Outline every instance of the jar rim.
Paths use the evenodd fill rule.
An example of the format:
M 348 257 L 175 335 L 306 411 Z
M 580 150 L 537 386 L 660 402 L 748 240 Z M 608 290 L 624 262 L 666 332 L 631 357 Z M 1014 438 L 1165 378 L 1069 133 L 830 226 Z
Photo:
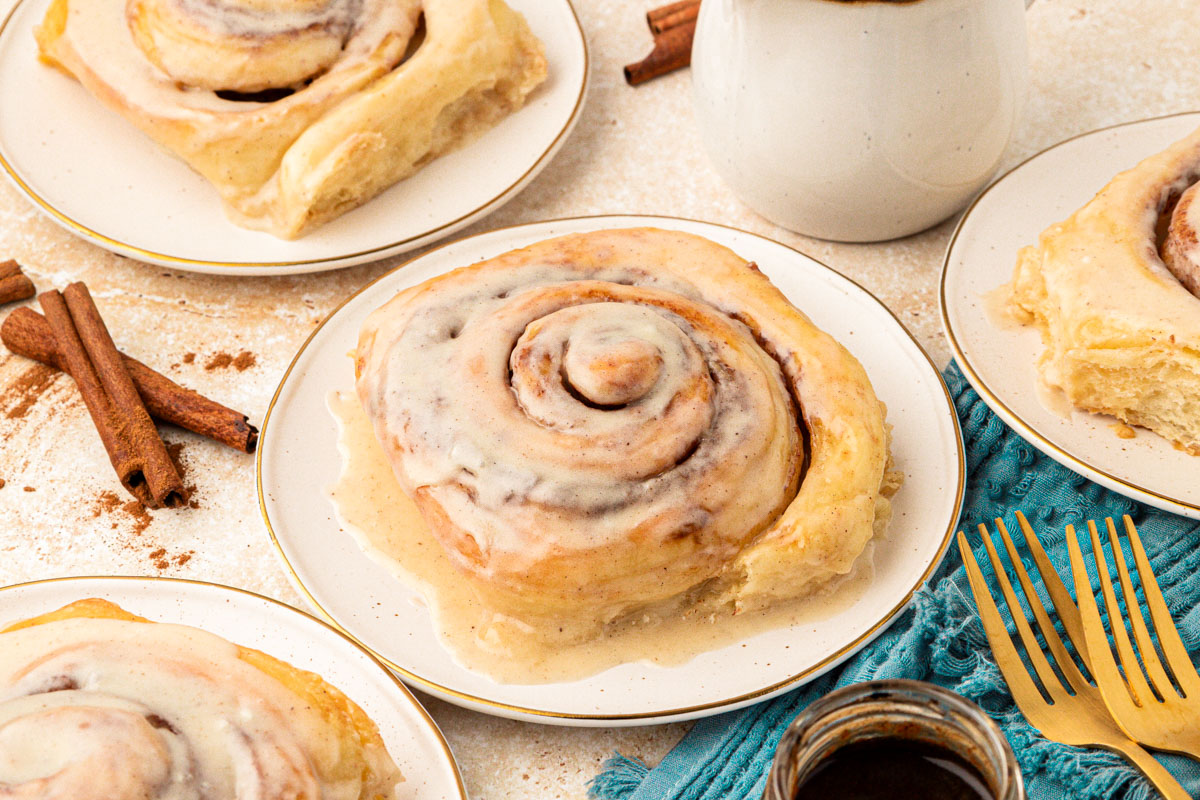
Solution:
M 981 707 L 965 697 L 941 686 L 923 681 L 908 679 L 885 679 L 858 683 L 840 688 L 812 702 L 791 722 L 781 738 L 773 759 L 764 798 L 790 798 L 792 787 L 785 784 L 789 776 L 787 768 L 793 749 L 805 734 L 835 712 L 860 704 L 884 701 L 903 703 L 924 704 L 927 709 L 931 702 L 942 711 L 967 721 L 981 744 L 996 761 L 999 784 L 995 789 L 996 800 L 1018 800 L 1024 797 L 1023 779 L 1010 744 L 997 724 Z

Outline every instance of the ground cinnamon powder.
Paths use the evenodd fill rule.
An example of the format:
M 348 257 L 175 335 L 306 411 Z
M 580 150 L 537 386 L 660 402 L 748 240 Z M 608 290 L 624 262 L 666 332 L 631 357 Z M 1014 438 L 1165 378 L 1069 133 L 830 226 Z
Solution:
M 233 366 L 240 372 L 244 371 L 257 363 L 256 356 L 252 353 L 248 351 L 242 351 L 233 359 Z
M 241 372 L 257 364 L 257 358 L 253 353 L 243 350 L 235 356 L 227 352 L 219 352 L 210 357 L 204 366 L 206 371 L 210 371 L 227 368 L 231 366 Z
M 5 386 L 0 394 L 0 404 L 3 408 L 6 418 L 11 419 L 24 418 L 42 395 L 51 387 L 60 372 L 52 367 L 40 364 L 35 364 L 24 370 L 16 379 Z
M 151 533 L 147 533 L 153 522 L 153 516 L 150 510 L 138 500 L 130 499 L 113 491 L 102 491 L 93 501 L 92 514 L 93 518 L 106 517 L 111 521 L 110 529 L 122 537 L 119 546 L 129 550 L 144 552 L 148 560 L 160 571 L 168 569 L 173 566 L 180 567 L 188 563 L 195 554 L 194 550 L 172 554 L 164 544 Z M 182 477 L 186 477 L 186 464 L 185 445 L 181 442 L 167 442 L 166 446 L 168 454 Z M 194 498 L 195 486 L 188 485 L 187 490 Z M 188 505 L 198 509 L 199 503 L 193 499 Z

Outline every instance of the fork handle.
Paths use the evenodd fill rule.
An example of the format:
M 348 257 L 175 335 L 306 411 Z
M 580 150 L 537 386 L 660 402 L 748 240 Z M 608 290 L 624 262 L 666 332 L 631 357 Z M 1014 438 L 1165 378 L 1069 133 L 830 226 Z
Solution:
M 1191 796 L 1166 768 L 1146 750 L 1132 741 L 1113 743 L 1113 748 L 1123 755 L 1141 771 L 1162 796 L 1166 800 L 1192 800 Z

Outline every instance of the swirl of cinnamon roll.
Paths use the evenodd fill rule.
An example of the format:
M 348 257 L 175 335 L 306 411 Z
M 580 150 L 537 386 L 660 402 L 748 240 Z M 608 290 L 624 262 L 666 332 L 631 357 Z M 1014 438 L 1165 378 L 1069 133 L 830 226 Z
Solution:
M 521 16 L 497 0 L 53 0 L 41 26 L 35 31 L 42 59 L 77 78 L 94 95 L 207 178 L 219 190 L 229 217 L 236 223 L 291 239 L 365 202 L 432 159 L 474 137 L 520 106 L 547 74 L 542 47 Z
M 357 706 L 314 674 L 302 672 L 262 653 L 241 648 L 204 631 L 176 625 L 155 624 L 130 615 L 111 603 L 93 598 L 0 632 L 0 798 L 104 798 L 108 800 L 182 800 L 186 798 L 357 800 L 392 798 L 400 777 L 373 724 Z
M 439 542 L 492 607 L 525 620 L 586 613 L 601 621 L 704 588 L 741 607 L 802 594 L 849 569 L 889 512 L 884 490 L 887 441 L 883 410 L 858 362 L 789 303 L 758 270 L 725 248 L 693 235 L 650 229 L 628 229 L 562 237 L 449 273 L 402 292 L 367 319 L 356 352 L 358 394 L 403 488 L 413 497 Z
M 145 56 L 174 80 L 188 87 L 248 93 L 298 86 L 330 70 L 353 31 L 355 20 L 361 11 L 363 0 L 129 0 L 126 11 L 133 38 Z
M 1115 416 L 1127 424 L 1147 427 L 1192 453 L 1200 452 L 1200 305 L 1200 248 L 1197 244 L 1197 185 L 1200 180 L 1200 129 L 1112 179 L 1093 199 L 1067 219 L 1044 230 L 1037 244 L 1020 250 L 1012 284 L 1012 306 L 1017 315 L 1039 328 L 1047 347 L 1038 364 L 1044 382 L 1061 389 L 1076 408 Z
M 1160 250 L 1165 266 L 1193 296 L 1200 297 L 1200 213 L 1197 209 L 1200 205 L 1195 200 L 1200 189 L 1200 183 L 1194 183 L 1182 193 L 1171 214 L 1167 235 Z

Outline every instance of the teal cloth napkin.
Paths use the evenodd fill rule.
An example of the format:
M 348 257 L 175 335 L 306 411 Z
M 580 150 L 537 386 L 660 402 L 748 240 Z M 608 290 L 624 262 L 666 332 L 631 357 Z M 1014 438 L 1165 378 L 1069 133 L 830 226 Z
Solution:
M 1020 763 L 1030 798 L 1122 798 L 1136 800 L 1158 796 L 1140 774 L 1118 757 L 1099 750 L 1075 748 L 1047 741 L 1029 726 L 1017 708 L 994 661 L 974 605 L 957 547 L 953 543 L 937 575 L 918 592 L 910 609 L 879 638 L 840 667 L 797 690 L 749 708 L 701 720 L 655 769 L 638 761 L 615 754 L 590 784 L 590 798 L 603 800 L 758 800 L 777 743 L 787 725 L 807 704 L 841 686 L 873 679 L 910 678 L 933 682 L 964 695 L 983 707 L 1002 727 Z M 1135 521 L 1168 604 L 1194 661 L 1200 648 L 1200 524 L 1147 507 L 1098 486 L 1044 456 L 1002 423 L 971 388 L 953 363 L 945 374 L 963 429 L 968 469 L 967 488 L 961 525 L 973 531 L 975 524 L 1023 511 L 1039 535 L 1059 573 L 1071 584 L 1064 529 L 1068 524 L 1129 513 Z M 1178 756 L 1161 756 L 1161 760 L 1194 797 L 1200 797 L 1200 765 Z M 977 560 L 987 562 L 979 536 L 971 534 Z

